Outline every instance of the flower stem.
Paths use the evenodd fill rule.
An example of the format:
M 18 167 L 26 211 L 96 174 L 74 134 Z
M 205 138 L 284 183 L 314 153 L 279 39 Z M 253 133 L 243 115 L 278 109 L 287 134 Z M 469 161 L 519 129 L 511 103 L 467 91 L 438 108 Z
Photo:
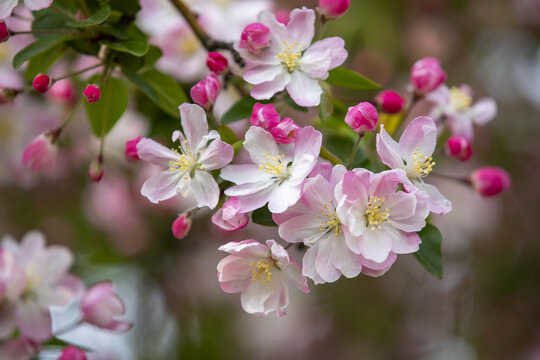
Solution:
M 212 129 L 216 130 L 220 127 L 219 126 L 214 116 L 213 115 L 211 110 L 210 109 L 207 113 L 207 117 L 208 121 L 209 124 Z
M 319 156 L 324 159 L 330 161 L 333 165 L 337 165 L 339 164 L 343 165 L 343 162 L 332 153 L 323 145 L 321 147 L 320 154 Z
M 423 95 L 421 94 L 414 93 L 413 97 L 409 103 L 407 108 L 401 119 L 400 124 L 399 124 L 394 132 L 394 134 L 400 133 L 404 130 L 405 126 L 407 123 L 407 119 L 415 105 L 423 98 Z
M 347 169 L 350 170 L 356 156 L 357 151 L 360 144 L 365 135 L 365 133 L 360 133 L 359 132 L 358 137 L 353 147 L 346 166 Z
M 66 10 L 61 7 L 60 7 L 53 3 L 50 8 L 54 11 L 67 18 L 74 21 L 77 21 L 76 17 L 72 14 L 70 13 Z
M 103 61 L 99 63 L 94 65 L 83 69 L 73 73 L 67 74 L 58 78 L 53 79 L 53 83 L 64 79 L 73 77 L 79 75 L 88 71 L 104 65 Z
M 438 173 L 434 172 L 431 172 L 430 175 L 444 179 L 453 181 L 461 183 L 468 185 L 471 185 L 471 182 L 469 178 L 464 177 L 460 177 L 443 174 Z
M 68 115 L 61 126 L 54 130 L 52 132 L 55 137 L 58 138 L 62 132 L 72 119 L 80 106 L 82 104 L 83 98 L 80 98 L 72 110 Z
M 28 34 L 79 34 L 79 32 L 78 31 L 68 30 L 32 30 L 30 31 L 10 31 L 10 35 L 12 36 Z

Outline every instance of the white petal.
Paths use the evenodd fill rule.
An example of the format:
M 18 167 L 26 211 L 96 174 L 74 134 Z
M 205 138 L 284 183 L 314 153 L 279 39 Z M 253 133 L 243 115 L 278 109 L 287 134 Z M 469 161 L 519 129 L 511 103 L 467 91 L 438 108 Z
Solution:
M 29 10 L 34 11 L 46 8 L 50 6 L 52 4 L 53 0 L 24 0 L 25 5 Z
M 320 102 L 320 98 L 323 91 L 317 80 L 310 77 L 301 71 L 297 70 L 292 73 L 290 81 L 286 87 L 291 97 L 298 105 L 306 107 L 317 106 Z
M 4 19 L 10 16 L 13 9 L 17 6 L 18 0 L 4 0 L 0 1 L 0 19 Z
M 180 156 L 170 149 L 162 145 L 151 139 L 146 138 L 142 138 L 137 145 L 137 154 L 141 160 L 146 161 L 165 167 L 169 167 L 169 161 L 176 161 L 178 158 Z
M 141 194 L 149 199 L 153 203 L 157 203 L 160 201 L 166 200 L 178 194 L 176 188 L 182 178 L 178 174 L 170 172 L 169 170 L 166 170 L 153 176 L 146 181 L 143 185 L 141 189 Z
M 208 134 L 208 125 L 205 112 L 199 105 L 193 104 L 185 103 L 179 106 L 180 111 L 181 121 L 183 130 L 192 152 L 197 154 L 201 141 L 204 136 Z
M 217 205 L 219 198 L 220 191 L 218 185 L 213 176 L 206 172 L 202 171 L 196 170 L 195 175 L 190 184 L 190 189 L 197 202 L 197 207 L 201 207 L 208 206 L 211 210 Z

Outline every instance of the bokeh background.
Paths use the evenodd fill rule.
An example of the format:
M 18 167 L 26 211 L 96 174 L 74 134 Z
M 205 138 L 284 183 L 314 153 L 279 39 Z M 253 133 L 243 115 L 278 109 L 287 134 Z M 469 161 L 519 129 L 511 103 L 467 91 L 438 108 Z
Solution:
M 437 159 L 440 173 L 465 176 L 481 165 L 498 165 L 510 171 L 514 185 L 508 193 L 495 198 L 482 198 L 469 187 L 444 180 L 435 182 L 455 205 L 449 216 L 432 216 L 443 235 L 444 277 L 441 281 L 430 276 L 411 255 L 400 256 L 390 271 L 381 278 L 359 277 L 313 287 L 309 296 L 293 289 L 287 317 L 256 318 L 241 311 L 239 296 L 222 293 L 216 278 L 216 263 L 226 255 L 216 249 L 225 242 L 253 238 L 261 240 L 278 237 L 276 229 L 254 225 L 229 235 L 210 223 L 210 212 L 198 212 L 189 237 L 177 241 L 170 232 L 170 223 L 188 204 L 173 200 L 161 206 L 152 205 L 138 193 L 142 183 L 153 170 L 142 164 L 129 164 L 123 160 L 123 144 L 141 133 L 166 140 L 179 120 L 145 109 L 144 99 L 133 97 L 129 113 L 116 125 L 107 144 L 105 178 L 97 185 L 86 178 L 87 166 L 98 148 L 82 121 L 74 122 L 62 144 L 58 167 L 52 172 L 33 174 L 19 164 L 23 148 L 36 135 L 54 125 L 67 111 L 63 104 L 46 105 L 42 98 L 31 96 L 0 108 L 0 236 L 9 233 L 19 238 L 28 230 L 38 229 L 45 233 L 49 243 L 67 245 L 77 256 L 73 271 L 89 284 L 102 279 L 113 279 L 128 308 L 128 317 L 136 326 L 128 335 L 73 334 L 71 339 L 87 341 L 120 359 L 540 359 L 540 140 L 540 0 L 441 0 L 379 1 L 353 0 L 347 15 L 327 25 L 323 34 L 343 36 L 349 53 L 348 66 L 391 89 L 404 93 L 412 63 L 423 56 L 438 56 L 448 74 L 448 85 L 471 84 L 477 97 L 492 96 L 498 103 L 498 116 L 484 128 L 477 128 L 473 159 L 464 165 L 451 159 Z M 340 91 L 337 96 L 350 105 L 371 97 L 374 93 Z M 276 3 L 278 9 L 317 5 L 315 1 L 282 1 Z M 9 43 L 0 46 L 1 71 L 9 65 Z M 425 113 L 429 108 L 420 106 L 415 111 Z

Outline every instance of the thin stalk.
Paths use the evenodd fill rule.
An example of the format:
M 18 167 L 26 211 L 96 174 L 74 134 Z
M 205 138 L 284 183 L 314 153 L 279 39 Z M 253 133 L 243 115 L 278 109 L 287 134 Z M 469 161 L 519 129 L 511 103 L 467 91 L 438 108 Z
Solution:
M 81 8 L 82 12 L 87 16 L 91 13 L 90 12 L 85 0 L 77 0 L 78 3 Z
M 50 8 L 51 9 L 54 11 L 67 18 L 74 21 L 77 21 L 77 19 L 75 16 L 64 9 L 60 7 L 59 7 L 53 3 Z
M 356 156 L 357 151 L 360 144 L 365 135 L 365 133 L 359 133 L 358 137 L 353 147 L 347 163 L 346 168 L 350 170 Z
M 219 126 L 215 118 L 212 113 L 212 110 L 209 110 L 207 113 L 207 117 L 209 124 L 212 129 L 216 130 L 220 127 Z
M 67 30 L 33 30 L 29 31 L 10 31 L 10 35 L 12 36 L 30 34 L 79 34 L 79 31 Z
M 458 177 L 449 175 L 432 172 L 431 171 L 430 175 L 444 179 L 453 181 L 468 185 L 471 185 L 471 183 L 470 179 L 462 177 Z
M 56 137 L 60 136 L 61 133 L 74 117 L 75 114 L 79 108 L 83 101 L 83 98 L 81 97 L 66 118 L 61 126 L 55 130 L 53 132 Z
M 332 153 L 323 145 L 322 145 L 319 156 L 324 159 L 330 161 L 333 165 L 337 165 L 339 164 L 343 165 L 343 162 Z
M 393 134 L 397 134 L 400 133 L 404 130 L 406 123 L 407 125 L 407 121 L 406 121 L 412 110 L 415 106 L 423 97 L 423 95 L 415 93 L 414 94 L 402 118 L 400 123 L 397 127 Z
M 67 74 L 61 77 L 53 79 L 53 83 L 64 79 L 73 77 L 81 74 L 88 71 L 104 65 L 104 63 L 102 62 L 97 64 L 96 64 L 78 71 L 73 73 Z

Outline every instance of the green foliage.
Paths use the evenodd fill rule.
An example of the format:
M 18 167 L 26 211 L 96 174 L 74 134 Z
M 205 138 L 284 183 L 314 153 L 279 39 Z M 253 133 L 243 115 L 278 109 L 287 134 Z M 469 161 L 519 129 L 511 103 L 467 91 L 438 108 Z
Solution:
M 42 73 L 46 73 L 52 64 L 61 57 L 64 53 L 65 47 L 62 45 L 58 45 L 53 47 L 42 53 L 31 58 L 27 65 L 25 73 L 25 77 L 28 82 L 31 82 L 38 74 Z
M 73 21 L 67 22 L 67 26 L 78 28 L 88 27 L 100 24 L 104 22 L 108 19 L 111 14 L 111 10 L 108 5 L 101 8 L 95 13 L 93 14 L 84 21 L 78 22 Z
M 140 31 L 133 23 L 128 27 L 127 31 L 128 39 L 101 40 L 99 43 L 119 52 L 124 52 L 140 57 L 145 55 L 149 50 L 149 45 L 145 34 Z
M 325 81 L 330 84 L 343 87 L 351 89 L 362 90 L 375 90 L 381 87 L 376 83 L 364 76 L 356 72 L 351 70 L 344 67 L 338 67 L 330 71 L 329 76 Z
M 95 103 L 86 103 L 86 108 L 92 131 L 97 137 L 101 137 L 109 132 L 126 110 L 128 102 L 128 92 L 126 87 L 122 81 L 115 78 L 109 77 L 99 86 L 101 91 L 101 99 Z M 89 83 L 97 83 L 99 77 L 95 76 L 89 80 Z
M 157 94 L 158 101 L 154 102 L 164 111 L 177 119 L 179 115 L 178 107 L 183 103 L 188 101 L 188 100 L 184 91 L 177 82 L 173 78 L 154 69 L 144 69 L 137 74 L 143 79 L 154 89 Z M 142 87 L 141 91 L 145 91 Z M 147 96 L 151 97 L 147 93 Z
M 39 38 L 34 42 L 30 44 L 14 56 L 13 61 L 13 67 L 18 68 L 25 62 L 30 59 L 43 53 L 54 48 L 58 48 L 70 36 L 62 35 L 54 35 L 56 36 L 51 36 Z
M 218 132 L 220 135 L 221 140 L 231 145 L 234 145 L 238 140 L 238 139 L 234 132 L 226 125 L 222 125 L 218 127 Z
M 243 98 L 235 103 L 224 115 L 221 121 L 223 124 L 227 124 L 251 117 L 253 107 L 257 101 L 249 97 L 247 98 Z
M 323 90 L 323 94 L 321 96 L 321 101 L 319 107 L 319 115 L 320 119 L 324 122 L 330 118 L 334 111 L 334 105 L 332 101 L 333 99 L 332 94 L 332 90 L 331 86 L 326 83 L 321 81 L 320 84 Z
M 253 223 L 254 223 L 265 226 L 277 226 L 273 220 L 272 218 L 272 214 L 269 210 L 267 206 L 258 209 L 252 212 L 252 219 Z
M 414 254 L 416 258 L 427 271 L 440 280 L 443 276 L 443 270 L 441 249 L 442 243 L 442 236 L 439 230 L 434 226 L 428 223 L 418 234 L 422 240 L 419 250 Z

